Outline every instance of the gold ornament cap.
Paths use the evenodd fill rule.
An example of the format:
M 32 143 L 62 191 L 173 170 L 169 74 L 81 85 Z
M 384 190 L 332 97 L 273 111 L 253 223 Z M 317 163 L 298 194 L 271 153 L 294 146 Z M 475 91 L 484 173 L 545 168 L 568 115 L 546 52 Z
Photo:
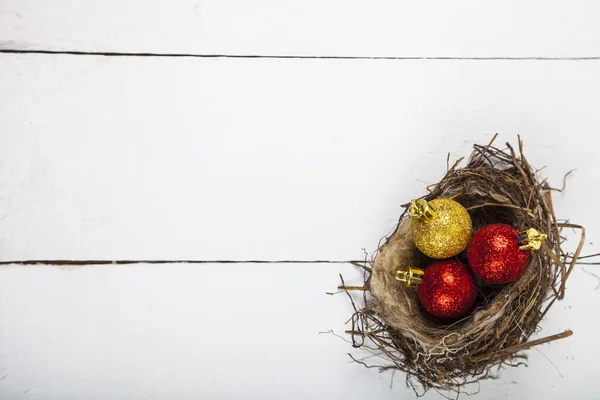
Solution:
M 412 199 L 408 209 L 408 213 L 411 218 L 422 220 L 423 222 L 427 222 L 435 216 L 434 211 L 431 206 L 426 200 L 422 199 Z
M 410 288 L 415 288 L 421 283 L 424 272 L 422 269 L 414 268 L 407 266 L 406 269 L 398 269 L 395 275 L 395 279 L 403 283 L 404 283 L 405 287 Z
M 517 239 L 517 243 L 526 243 L 518 247 L 522 250 L 539 250 L 541 247 L 543 241 L 547 239 L 547 235 L 543 233 L 539 233 L 535 228 L 531 228 L 527 230 L 518 233 L 520 235 Z

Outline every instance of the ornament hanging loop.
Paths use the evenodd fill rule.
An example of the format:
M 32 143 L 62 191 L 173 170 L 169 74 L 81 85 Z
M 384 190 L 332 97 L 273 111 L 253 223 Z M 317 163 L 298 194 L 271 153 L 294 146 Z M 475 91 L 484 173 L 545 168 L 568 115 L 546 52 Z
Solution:
M 539 233 L 535 228 L 531 228 L 527 230 L 519 233 L 520 236 L 516 239 L 518 243 L 526 243 L 518 247 L 522 250 L 539 250 L 541 247 L 542 241 L 547 239 L 547 235 L 543 233 Z
M 424 271 L 420 269 L 408 266 L 407 269 L 398 269 L 396 272 L 395 279 L 403 283 L 404 283 L 405 287 L 410 288 L 415 288 L 421 283 L 422 279 L 421 277 L 424 275 Z
M 412 199 L 408 209 L 408 213 L 411 218 L 419 219 L 426 222 L 433 218 L 435 214 L 434 214 L 433 210 L 427 201 L 423 199 Z

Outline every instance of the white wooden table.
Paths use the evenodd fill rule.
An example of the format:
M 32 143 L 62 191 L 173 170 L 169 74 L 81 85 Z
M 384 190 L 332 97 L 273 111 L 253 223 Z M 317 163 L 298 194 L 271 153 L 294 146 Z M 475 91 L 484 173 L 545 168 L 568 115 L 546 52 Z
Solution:
M 338 272 L 358 283 L 359 273 L 343 261 L 363 258 L 394 225 L 403 202 L 422 193 L 425 184 L 438 180 L 445 170 L 446 156 L 467 156 L 473 143 L 485 143 L 498 131 L 501 143 L 523 137 L 528 157 L 557 188 L 566 172 L 574 168 L 565 192 L 555 195 L 557 214 L 587 227 L 586 254 L 599 252 L 600 221 L 595 207 L 600 191 L 597 138 L 600 131 L 600 3 L 593 1 L 413 2 L 407 1 L 145 0 L 1 0 L 0 5 L 0 260 L 201 260 L 202 264 L 89 265 L 77 267 L 0 265 L 0 399 L 393 399 L 414 397 L 401 374 L 379 374 L 349 361 L 350 345 L 326 331 L 342 334 L 350 309 L 345 297 L 324 295 L 338 284 Z M 542 325 L 544 336 L 572 328 L 575 336 L 528 352 L 531 367 L 502 370 L 500 380 L 482 382 L 479 399 L 597 399 L 600 324 L 596 317 L 600 296 L 593 266 L 581 267 L 570 277 L 566 300 L 554 306 Z M 432 391 L 425 398 L 440 398 Z

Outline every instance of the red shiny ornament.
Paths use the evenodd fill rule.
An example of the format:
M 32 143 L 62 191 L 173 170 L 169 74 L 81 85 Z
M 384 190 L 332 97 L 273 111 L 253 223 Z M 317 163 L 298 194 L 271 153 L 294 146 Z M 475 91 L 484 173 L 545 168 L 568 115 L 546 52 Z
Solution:
M 515 228 L 505 224 L 496 223 L 485 226 L 477 231 L 472 237 L 467 249 L 468 262 L 474 273 L 489 283 L 498 284 L 505 284 L 513 281 L 519 278 L 525 270 L 528 264 L 530 252 L 529 250 L 520 250 L 520 245 L 517 241 L 519 234 Z
M 422 280 L 417 289 L 419 299 L 424 308 L 430 313 L 439 318 L 456 318 L 464 315 L 471 309 L 475 301 L 477 295 L 477 291 L 474 280 L 466 266 L 460 262 L 455 260 L 441 260 L 432 263 L 425 268 Z

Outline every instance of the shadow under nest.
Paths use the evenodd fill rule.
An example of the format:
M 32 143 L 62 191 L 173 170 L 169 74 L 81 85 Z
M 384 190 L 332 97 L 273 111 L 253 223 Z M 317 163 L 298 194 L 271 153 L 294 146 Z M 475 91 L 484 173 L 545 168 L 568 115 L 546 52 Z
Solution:
M 539 344 L 569 336 L 572 332 L 568 331 L 529 342 L 529 337 L 538 330 L 540 322 L 554 302 L 564 297 L 566 281 L 572 271 L 584 241 L 584 230 L 582 226 L 558 221 L 553 210 L 551 195 L 552 189 L 545 180 L 537 181 L 536 172 L 524 158 L 521 139 L 517 152 L 509 145 L 504 149 L 493 147 L 494 137 L 488 146 L 476 145 L 466 167 L 458 168 L 461 158 L 450 168 L 439 183 L 429 186 L 426 200 L 442 197 L 451 198 L 466 207 L 472 218 L 474 230 L 491 223 L 506 223 L 521 231 L 532 227 L 548 235 L 539 252 L 533 252 L 528 267 L 519 279 L 507 285 L 490 285 L 478 280 L 479 294 L 473 311 L 462 319 L 450 322 L 439 320 L 425 312 L 419 304 L 415 290 L 406 288 L 395 279 L 395 270 L 409 266 L 423 268 L 433 261 L 418 251 L 411 238 L 410 221 L 405 210 L 392 234 L 385 238 L 370 263 L 356 264 L 365 271 L 364 287 L 346 286 L 342 280 L 341 290 L 349 294 L 354 310 L 349 331 L 354 347 L 363 347 L 386 361 L 386 365 L 370 365 L 368 360 L 354 360 L 368 367 L 378 367 L 381 371 L 398 370 L 406 372 L 407 383 L 419 395 L 432 388 L 460 392 L 462 385 L 493 377 L 493 367 L 505 365 L 514 366 L 524 364 L 526 356 L 517 353 Z M 580 229 L 581 239 L 574 254 L 568 254 L 561 249 L 563 228 Z M 350 294 L 352 290 L 364 290 L 363 305 L 358 306 Z M 466 265 L 466 251 L 456 257 Z

